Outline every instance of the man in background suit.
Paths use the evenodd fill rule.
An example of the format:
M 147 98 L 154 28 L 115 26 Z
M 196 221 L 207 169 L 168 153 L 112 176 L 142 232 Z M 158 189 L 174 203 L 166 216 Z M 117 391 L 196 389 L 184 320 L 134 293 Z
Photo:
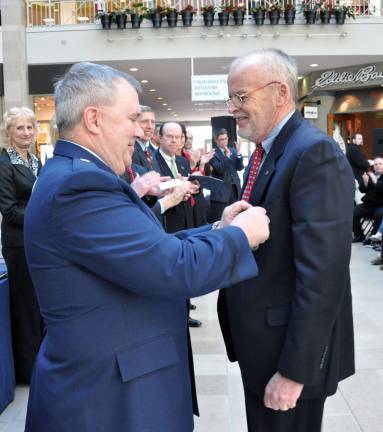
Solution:
M 361 149 L 363 145 L 363 137 L 361 133 L 357 133 L 352 136 L 352 143 L 347 145 L 346 151 L 346 155 L 349 162 L 351 166 L 355 178 L 360 186 L 363 185 L 362 175 L 369 169 L 370 165 L 364 156 Z
M 209 220 L 212 222 L 219 220 L 225 207 L 230 204 L 239 200 L 241 188 L 240 181 L 237 171 L 241 171 L 244 167 L 241 152 L 241 144 L 239 141 L 235 148 L 229 146 L 229 139 L 227 129 L 219 129 L 215 135 L 215 139 L 217 146 L 214 156 L 209 163 L 212 168 L 211 176 L 223 180 L 222 186 L 211 192 L 210 199 L 210 211 Z
M 79 63 L 72 66 L 55 86 L 56 119 L 60 137 L 55 147 L 54 156 L 46 163 L 36 184 L 25 215 L 25 246 L 28 263 L 47 331 L 40 348 L 32 377 L 25 432 L 79 432 L 112 431 L 191 432 L 193 428 L 193 403 L 188 359 L 186 298 L 206 293 L 255 276 L 258 268 L 252 262 L 251 249 L 268 237 L 267 218 L 263 209 L 253 208 L 246 203 L 238 203 L 228 208 L 220 224 L 220 229 L 212 231 L 210 226 L 174 235 L 165 233 L 157 218 L 121 176 L 124 172 L 128 146 L 141 131 L 137 123 L 139 108 L 137 90 L 140 84 L 130 76 L 107 66 L 88 63 Z M 251 228 L 251 220 L 255 216 L 258 220 L 257 229 Z
M 254 205 L 263 205 L 269 214 L 272 233 L 269 241 L 254 252 L 254 257 L 260 268 L 260 276 L 240 284 L 233 290 L 220 291 L 219 314 L 228 354 L 232 361 L 238 360 L 244 385 L 248 430 L 252 432 L 320 432 L 325 398 L 336 392 L 338 382 L 354 373 L 354 353 L 352 307 L 349 270 L 354 184 L 350 167 L 338 145 L 321 131 L 303 119 L 296 109 L 297 89 L 297 69 L 295 61 L 285 53 L 272 49 L 264 49 L 235 60 L 230 69 L 228 78 L 229 98 L 227 102 L 228 110 L 236 118 L 240 136 L 257 144 L 245 174 L 242 198 Z
M 140 105 L 140 114 L 138 118 L 138 123 L 141 129 L 141 136 L 136 137 L 135 148 L 132 159 L 133 163 L 144 167 L 148 172 L 153 170 L 159 172 L 159 168 L 156 160 L 154 156 L 155 150 L 151 142 L 152 137 L 155 129 L 155 114 L 151 107 Z

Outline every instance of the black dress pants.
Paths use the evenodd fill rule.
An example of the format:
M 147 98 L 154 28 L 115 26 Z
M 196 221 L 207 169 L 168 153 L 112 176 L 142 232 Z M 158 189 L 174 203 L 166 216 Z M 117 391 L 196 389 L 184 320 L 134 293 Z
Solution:
M 35 358 L 39 348 L 43 333 L 44 326 L 40 313 L 35 292 L 27 265 L 23 247 L 5 247 L 2 251 L 7 267 L 10 292 L 10 306 L 11 318 L 13 351 L 16 381 L 20 383 L 29 383 L 30 381 Z
M 276 411 L 265 407 L 262 398 L 245 389 L 245 395 L 248 432 L 320 432 L 321 428 L 325 398 L 316 399 L 298 400 L 296 408 L 285 411 Z
M 371 234 L 375 234 L 379 228 L 381 222 L 383 218 L 383 206 L 377 207 L 363 203 L 358 205 L 354 208 L 353 221 L 353 232 L 355 236 L 359 236 L 363 235 L 363 231 L 361 227 L 361 218 L 373 218 L 373 229 Z

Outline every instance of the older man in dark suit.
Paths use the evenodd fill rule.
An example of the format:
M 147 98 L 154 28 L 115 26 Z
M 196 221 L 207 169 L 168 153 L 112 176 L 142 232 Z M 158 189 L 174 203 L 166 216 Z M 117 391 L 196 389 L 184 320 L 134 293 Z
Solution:
M 270 216 L 272 231 L 271 240 L 253 253 L 260 266 L 260 278 L 249 280 L 237 286 L 238 291 L 220 292 L 219 307 L 221 323 L 230 360 L 239 360 L 245 392 L 248 428 L 252 432 L 320 432 L 325 397 L 336 392 L 338 382 L 354 373 L 353 321 L 349 270 L 354 184 L 351 169 L 343 153 L 334 141 L 302 118 L 295 104 L 297 97 L 297 68 L 294 60 L 280 50 L 265 49 L 238 59 L 232 65 L 228 76 L 229 96 L 227 103 L 229 111 L 237 119 L 240 136 L 257 143 L 245 175 L 242 198 L 254 205 L 264 204 Z

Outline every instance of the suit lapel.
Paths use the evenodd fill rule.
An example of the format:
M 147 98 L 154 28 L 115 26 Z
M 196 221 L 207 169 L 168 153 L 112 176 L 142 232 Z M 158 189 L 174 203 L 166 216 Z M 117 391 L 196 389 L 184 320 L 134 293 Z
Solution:
M 252 191 L 249 202 L 254 205 L 258 205 L 262 203 L 270 181 L 271 180 L 276 169 L 276 163 L 283 153 L 286 145 L 297 126 L 302 122 L 302 118 L 297 109 L 293 115 L 285 125 L 275 139 L 269 152 L 261 168 Z M 246 180 L 247 182 L 248 170 L 247 168 Z
M 176 156 L 176 163 L 179 174 L 180 174 L 185 177 L 188 177 L 190 173 L 190 166 L 188 162 L 184 157 Z
M 158 163 L 159 167 L 160 174 L 163 176 L 168 176 L 172 178 L 174 178 L 173 174 L 172 173 L 165 160 L 160 153 L 158 149 L 155 154 L 156 159 Z
M 23 165 L 19 164 L 14 164 L 13 166 L 15 170 L 31 182 L 32 185 L 36 180 L 36 178 L 34 175 L 31 170 Z

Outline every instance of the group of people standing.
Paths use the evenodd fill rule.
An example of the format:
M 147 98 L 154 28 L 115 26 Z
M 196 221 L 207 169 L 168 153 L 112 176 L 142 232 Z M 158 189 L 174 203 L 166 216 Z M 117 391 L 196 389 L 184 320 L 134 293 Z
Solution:
M 249 432 L 320 432 L 325 399 L 336 392 L 338 382 L 354 373 L 354 355 L 352 306 L 349 270 L 354 189 L 351 169 L 337 143 L 303 119 L 297 108 L 297 65 L 289 55 L 274 49 L 264 49 L 236 59 L 229 69 L 227 111 L 237 119 L 239 136 L 257 144 L 244 174 L 242 192 L 234 175 L 243 165 L 239 147 L 228 148 L 224 130 L 216 135 L 217 149 L 196 161 L 179 155 L 181 138 L 188 139 L 179 123 L 167 122 L 158 129 L 159 149 L 150 149 L 147 138 L 155 123 L 138 101 L 139 83 L 129 75 L 104 65 L 80 63 L 73 65 L 55 87 L 56 122 L 60 137 L 52 159 L 48 160 L 36 182 L 24 218 L 26 256 L 46 328 L 34 368 L 29 397 L 26 432 L 128 431 L 133 432 L 192 432 L 194 413 L 198 413 L 190 340 L 187 327 L 188 299 L 219 289 L 218 314 L 229 360 L 239 362 L 243 383 Z M 158 185 L 169 178 L 190 176 L 190 160 L 199 172 L 212 168 L 225 184 L 225 199 L 236 201 L 227 207 L 216 205 L 218 221 L 195 228 L 195 210 L 203 198 L 197 184 L 185 180 L 165 197 L 158 196 Z M 221 204 L 222 195 L 211 200 Z

